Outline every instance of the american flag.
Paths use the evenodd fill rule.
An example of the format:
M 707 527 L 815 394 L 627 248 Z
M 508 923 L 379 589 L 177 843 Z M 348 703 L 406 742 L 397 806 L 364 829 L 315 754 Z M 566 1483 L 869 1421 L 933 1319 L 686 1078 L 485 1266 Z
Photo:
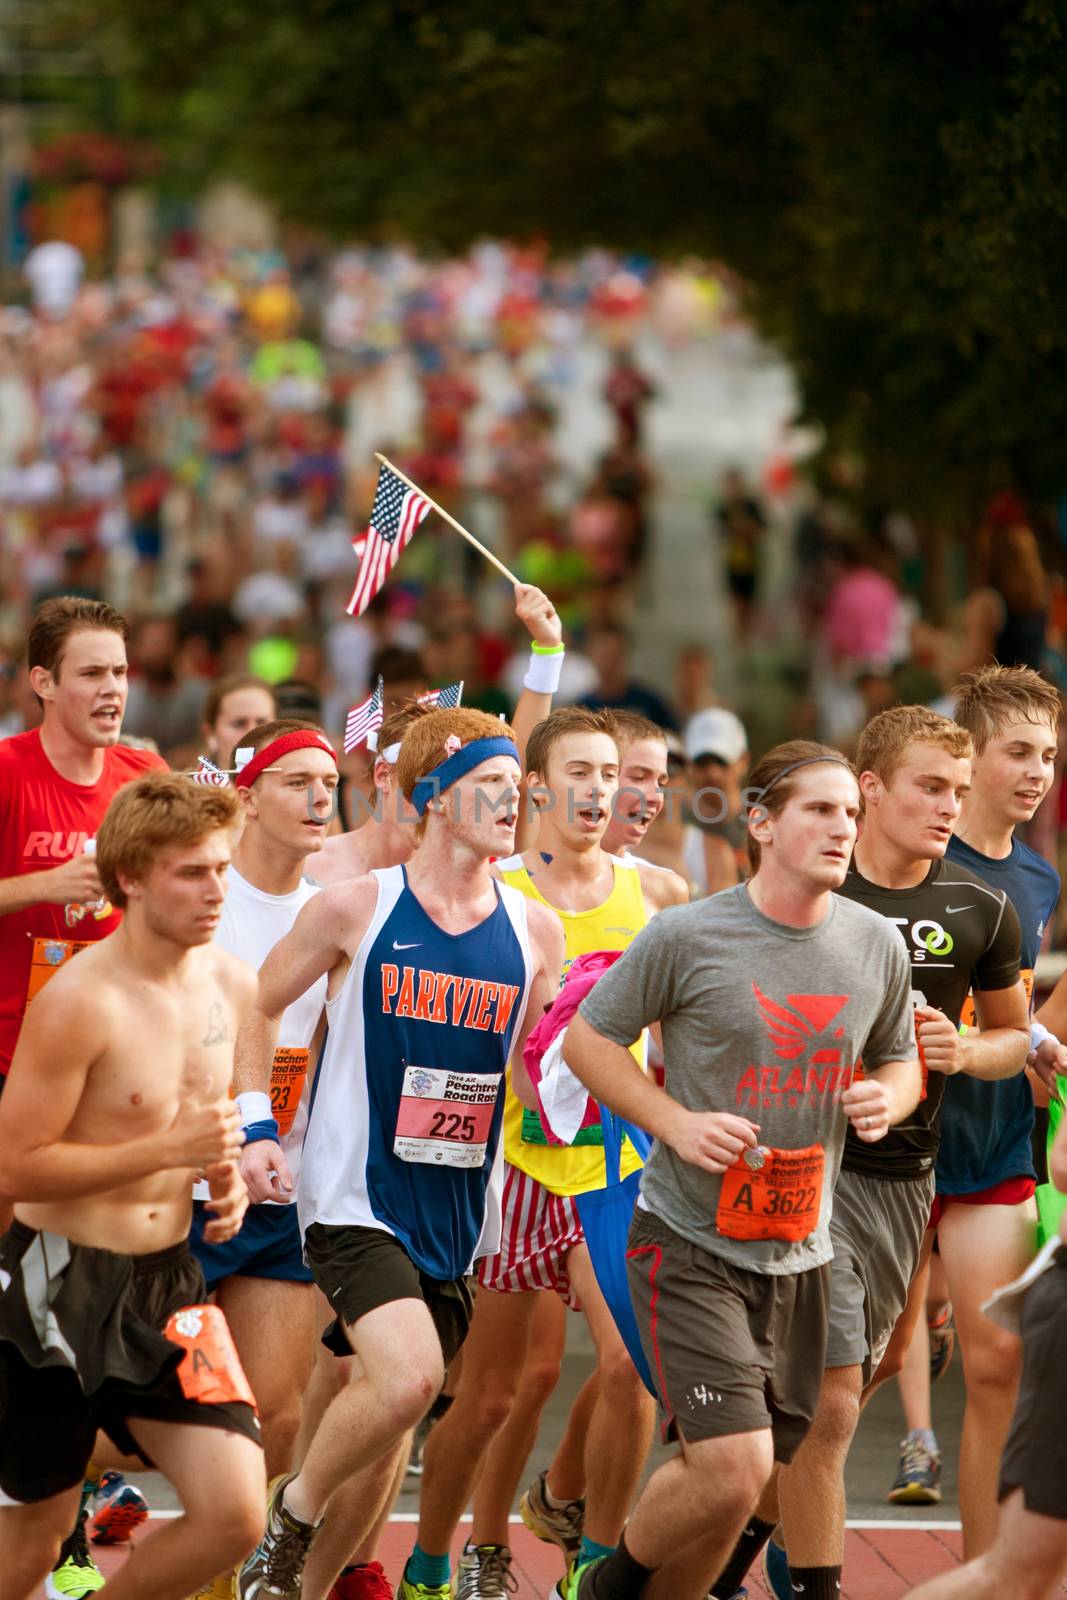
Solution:
M 433 709 L 457 709 L 461 704 L 464 684 L 462 680 L 443 687 L 430 690 L 418 696 L 418 703 Z
M 363 551 L 355 587 L 347 606 L 348 615 L 361 615 L 382 587 L 404 548 L 433 506 L 419 491 L 412 489 L 383 463 L 380 471 L 368 529 L 362 541 Z
M 346 754 L 367 741 L 368 734 L 379 729 L 383 721 L 383 706 L 384 690 L 383 681 L 380 676 L 375 687 L 365 701 L 350 710 L 347 715 L 344 739 L 344 750 Z
M 198 784 L 208 786 L 225 786 L 229 784 L 229 776 L 224 770 L 220 769 L 205 756 L 201 755 L 198 759 L 199 766 L 191 775 L 192 781 Z

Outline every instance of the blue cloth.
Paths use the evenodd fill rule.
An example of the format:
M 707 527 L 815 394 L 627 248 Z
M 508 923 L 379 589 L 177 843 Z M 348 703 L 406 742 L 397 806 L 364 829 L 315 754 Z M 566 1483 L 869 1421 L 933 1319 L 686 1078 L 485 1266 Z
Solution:
M 972 1194 L 1017 1176 L 1036 1176 L 1030 1141 L 1034 1122 L 1034 1100 L 1028 1080 L 1021 1074 L 991 1083 L 961 1073 L 947 1079 L 944 1093 L 940 1147 L 936 1165 L 936 1193 L 947 1196 Z M 988 858 L 954 836 L 948 846 L 947 856 L 970 869 L 990 885 L 1006 892 L 1018 913 L 1022 931 L 1021 976 L 1032 995 L 1033 971 L 1046 927 L 1055 910 L 1060 892 L 1060 877 L 1052 866 L 1028 846 L 1014 838 L 1010 855 L 1000 859 Z
M 650 1394 L 656 1393 L 642 1344 L 630 1293 L 627 1269 L 627 1253 L 630 1227 L 640 1188 L 640 1172 L 636 1171 L 620 1182 L 620 1151 L 622 1135 L 626 1134 L 642 1159 L 647 1159 L 652 1142 L 648 1134 L 600 1107 L 605 1159 L 606 1187 L 576 1196 L 575 1200 L 597 1282 L 638 1373 Z
M 510 756 L 521 766 L 521 761 L 517 747 L 510 738 L 499 736 L 473 740 L 459 749 L 414 785 L 411 802 L 418 815 L 423 816 L 431 800 L 437 797 L 475 767 L 496 756 Z
M 207 1244 L 202 1236 L 213 1215 L 202 1201 L 195 1201 L 189 1241 L 192 1254 L 201 1266 L 208 1290 L 212 1290 L 227 1277 L 238 1276 L 311 1284 L 312 1276 L 304 1262 L 296 1205 L 255 1204 L 248 1208 L 240 1230 L 234 1238 L 223 1244 Z

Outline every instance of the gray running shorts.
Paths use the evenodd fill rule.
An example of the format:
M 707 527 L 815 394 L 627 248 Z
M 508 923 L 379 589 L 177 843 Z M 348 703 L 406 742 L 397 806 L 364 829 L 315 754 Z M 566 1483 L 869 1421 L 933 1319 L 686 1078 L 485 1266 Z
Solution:
M 861 1366 L 865 1386 L 878 1367 L 904 1306 L 918 1262 L 934 1191 L 934 1170 L 917 1178 L 902 1180 L 878 1179 L 842 1170 L 835 1186 L 830 1226 L 833 1249 L 827 1367 Z

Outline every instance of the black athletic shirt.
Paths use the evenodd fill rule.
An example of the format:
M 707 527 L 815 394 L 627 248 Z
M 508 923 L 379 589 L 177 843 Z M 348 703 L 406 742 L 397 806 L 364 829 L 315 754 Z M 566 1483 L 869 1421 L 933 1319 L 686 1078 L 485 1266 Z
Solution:
M 946 858 L 933 863 L 925 881 L 911 889 L 889 890 L 866 880 L 853 864 L 839 893 L 874 910 L 898 925 L 911 959 L 914 1003 L 934 1006 L 957 1025 L 970 988 L 988 992 L 1013 986 L 1019 979 L 1021 935 L 1019 919 L 1006 893 L 983 882 L 974 872 Z M 842 1169 L 872 1177 L 897 1180 L 915 1179 L 931 1169 L 937 1153 L 945 1074 L 929 1072 L 925 1097 L 908 1117 L 874 1145 L 862 1142 L 849 1125 Z

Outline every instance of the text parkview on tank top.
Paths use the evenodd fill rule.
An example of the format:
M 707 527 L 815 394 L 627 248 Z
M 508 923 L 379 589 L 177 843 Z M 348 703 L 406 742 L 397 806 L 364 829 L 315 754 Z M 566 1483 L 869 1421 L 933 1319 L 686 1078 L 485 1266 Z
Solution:
M 494 1254 L 499 1247 L 503 1154 L 501 1136 L 505 1070 L 528 1003 L 532 964 L 525 903 L 518 892 L 497 883 L 495 911 L 464 934 L 449 934 L 432 920 L 409 887 L 403 866 L 373 871 L 379 887 L 374 913 L 338 994 L 327 1002 L 328 1036 L 314 1089 L 298 1194 L 300 1225 L 367 1226 L 394 1235 L 419 1269 L 435 1280 L 448 1281 L 467 1275 L 477 1257 Z
M 551 909 L 560 918 L 565 940 L 564 975 L 575 958 L 598 950 L 625 950 L 649 920 L 636 862 L 613 856 L 614 884 L 608 898 L 596 907 L 577 912 L 565 912 L 544 898 L 519 855 L 499 860 L 496 865 L 504 883 Z M 509 1087 L 504 1115 L 504 1152 L 507 1161 L 539 1182 L 550 1192 L 562 1195 L 582 1194 L 605 1186 L 604 1151 L 595 1144 L 577 1143 L 568 1147 L 548 1146 L 535 1114 L 527 1112 Z M 642 1161 L 627 1139 L 622 1148 L 621 1176 L 640 1169 Z M 644 1036 L 631 1047 L 638 1065 L 645 1066 L 646 1045 Z

